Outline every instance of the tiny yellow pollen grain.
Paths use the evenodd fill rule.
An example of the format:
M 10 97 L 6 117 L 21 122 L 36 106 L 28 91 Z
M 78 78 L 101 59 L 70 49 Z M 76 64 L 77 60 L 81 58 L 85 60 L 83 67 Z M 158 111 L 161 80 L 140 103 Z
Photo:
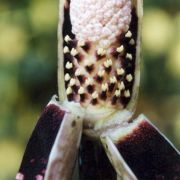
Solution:
M 132 60 L 132 54 L 128 53 L 126 55 L 126 59 Z
M 123 75 L 125 71 L 124 70 L 123 68 L 119 68 L 121 69 L 117 69 L 117 74 L 119 75 Z
M 129 42 L 130 45 L 134 45 L 135 44 L 135 40 L 133 39 L 132 38 Z
M 124 50 L 124 46 L 122 44 L 121 46 L 116 49 L 116 50 L 118 53 L 122 53 Z
M 70 87 L 68 87 L 66 91 L 67 96 L 68 95 L 72 94 L 72 88 Z
M 126 77 L 126 80 L 129 82 L 131 82 L 133 79 L 132 75 L 130 74 L 129 73 Z
M 69 36 L 70 35 L 66 35 L 64 39 L 66 43 L 67 41 L 67 43 L 72 40 L 71 39 Z
M 76 83 L 76 81 L 73 77 L 70 81 L 70 86 L 74 86 Z
M 69 51 L 69 49 L 66 45 L 63 50 L 64 53 L 68 53 Z
M 67 72 L 65 75 L 65 81 L 69 81 L 71 77 L 70 76 Z
M 84 88 L 82 87 L 80 87 L 78 91 L 78 94 L 81 94 L 79 95 L 84 94 Z
M 98 98 L 98 94 L 96 90 L 94 93 L 93 91 L 92 97 L 93 99 L 97 99 Z
M 131 31 L 128 31 L 125 35 L 126 38 L 128 38 L 132 37 L 132 35 Z
M 102 83 L 101 89 L 102 87 L 102 91 L 107 91 L 108 89 L 108 85 L 109 84 L 105 83 L 103 85 Z
M 69 62 L 67 62 L 65 67 L 68 69 L 71 69 L 73 66 L 73 64 Z
M 78 53 L 76 49 L 74 48 L 72 48 L 71 53 L 72 56 L 76 56 Z
M 125 90 L 124 92 L 124 96 L 127 98 L 130 97 L 130 91 L 129 90 Z

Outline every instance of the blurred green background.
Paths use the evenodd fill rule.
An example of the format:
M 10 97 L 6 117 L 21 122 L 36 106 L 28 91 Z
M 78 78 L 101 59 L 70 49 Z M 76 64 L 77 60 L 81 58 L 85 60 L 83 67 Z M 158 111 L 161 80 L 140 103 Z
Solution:
M 41 111 L 53 94 L 57 93 L 57 80 L 56 76 L 57 62 L 57 34 L 58 12 L 58 0 L 0 0 L 0 180 L 12 180 L 20 164 L 23 153 L 28 139 Z M 138 105 L 137 114 L 142 113 L 146 114 L 175 145 L 180 150 L 180 10 L 180 0 L 145 0 L 144 5 L 143 44 L 141 82 L 140 96 Z

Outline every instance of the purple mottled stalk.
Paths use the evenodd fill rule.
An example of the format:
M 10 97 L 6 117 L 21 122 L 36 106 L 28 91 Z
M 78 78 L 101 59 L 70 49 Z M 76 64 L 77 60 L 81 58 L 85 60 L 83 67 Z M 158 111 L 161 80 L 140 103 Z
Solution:
M 26 148 L 20 168 L 18 173 L 16 179 L 20 180 L 27 179 L 27 180 L 34 179 L 41 179 L 44 177 L 48 161 L 49 156 L 53 145 L 57 134 L 64 116 L 65 112 L 58 107 L 57 105 L 53 104 L 49 104 L 44 110 L 41 115 L 35 128 L 30 138 Z

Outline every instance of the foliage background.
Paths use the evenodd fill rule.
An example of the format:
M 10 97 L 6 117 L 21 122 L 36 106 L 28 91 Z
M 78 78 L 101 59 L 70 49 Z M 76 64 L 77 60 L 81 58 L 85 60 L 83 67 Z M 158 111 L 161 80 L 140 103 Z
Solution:
M 57 33 L 58 11 L 58 0 L 0 0 L 0 180 L 9 180 L 13 179 L 19 166 L 28 139 L 41 111 L 53 94 L 57 93 L 57 76 L 56 72 L 57 66 Z M 146 114 L 175 145 L 180 150 L 180 53 L 180 11 L 179 13 L 180 4 L 180 0 L 145 0 L 144 5 L 143 43 L 141 83 L 140 96 L 138 105 L 137 114 L 142 113 Z

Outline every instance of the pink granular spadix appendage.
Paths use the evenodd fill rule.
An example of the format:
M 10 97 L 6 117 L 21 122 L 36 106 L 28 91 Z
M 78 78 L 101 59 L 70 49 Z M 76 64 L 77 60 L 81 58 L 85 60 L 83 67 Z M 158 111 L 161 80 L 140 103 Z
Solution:
M 111 44 L 116 41 L 116 37 L 120 35 L 128 30 L 131 19 L 131 0 L 71 0 L 70 7 L 70 15 L 72 26 L 72 32 L 77 36 L 75 37 L 79 40 L 87 41 L 96 42 L 102 47 L 107 47 Z

